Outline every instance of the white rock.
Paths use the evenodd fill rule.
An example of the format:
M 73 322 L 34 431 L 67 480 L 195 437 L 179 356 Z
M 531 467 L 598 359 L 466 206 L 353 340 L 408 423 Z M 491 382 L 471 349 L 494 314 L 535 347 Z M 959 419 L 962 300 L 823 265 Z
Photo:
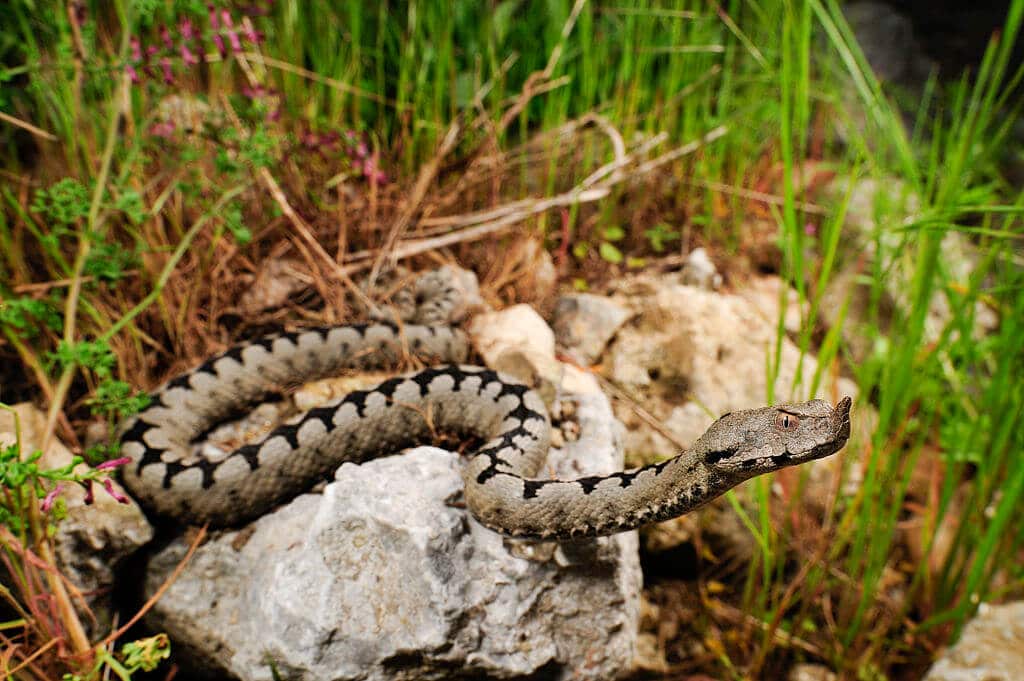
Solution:
M 283 679 L 425 679 L 475 675 L 501 678 L 542 673 L 547 678 L 610 679 L 630 669 L 635 649 L 641 580 L 635 532 L 575 545 L 533 544 L 508 540 L 474 522 L 467 511 L 451 504 L 462 492 L 457 455 L 425 446 L 402 455 L 341 467 L 322 495 L 303 495 L 240 532 L 226 532 L 204 544 L 151 613 L 150 624 L 171 634 L 181 661 L 194 660 L 218 672 L 249 681 L 273 679 L 270 660 Z M 581 396 L 577 412 L 583 437 L 550 455 L 549 462 L 556 474 L 569 477 L 618 470 L 622 463 L 618 427 L 603 396 Z M 187 551 L 181 538 L 152 559 L 145 589 L 152 594 Z
M 648 408 L 669 421 L 673 432 L 682 442 L 694 442 L 718 416 L 727 412 L 763 406 L 768 394 L 768 374 L 765 363 L 773 357 L 778 339 L 776 325 L 747 300 L 737 295 L 708 292 L 694 287 L 669 283 L 655 288 L 653 294 L 633 300 L 640 313 L 632 324 L 622 329 L 610 348 L 608 365 L 612 380 L 644 398 Z M 808 399 L 806 389 L 818 367 L 814 356 L 803 355 L 792 341 L 783 335 L 779 352 L 779 368 L 773 382 L 775 400 L 779 402 Z M 856 386 L 850 381 L 841 378 L 835 394 L 856 396 Z M 824 380 L 814 396 L 829 399 L 833 397 L 833 386 Z M 795 386 L 798 373 L 803 377 L 803 386 Z
M 509 307 L 500 311 L 477 315 L 470 324 L 468 329 L 476 347 L 489 367 L 506 349 L 513 348 L 521 350 L 528 355 L 546 359 L 554 359 L 555 347 L 555 334 L 541 316 L 529 305 L 522 304 Z
M 930 669 L 923 681 L 1019 681 L 1024 669 L 1024 600 L 1002 605 L 981 604 L 976 616 L 964 629 L 959 641 L 942 656 Z
M 800 663 L 793 666 L 788 675 L 788 681 L 837 681 L 837 675 L 827 667 L 819 664 L 805 663 Z
M 688 255 L 682 271 L 682 283 L 707 290 L 717 290 L 722 285 L 722 278 L 705 249 L 701 247 L 695 249 Z
M 563 296 L 556 303 L 552 324 L 558 343 L 577 358 L 580 363 L 588 366 L 598 362 L 607 344 L 619 329 L 631 316 L 630 311 L 610 298 L 587 293 L 576 293 Z

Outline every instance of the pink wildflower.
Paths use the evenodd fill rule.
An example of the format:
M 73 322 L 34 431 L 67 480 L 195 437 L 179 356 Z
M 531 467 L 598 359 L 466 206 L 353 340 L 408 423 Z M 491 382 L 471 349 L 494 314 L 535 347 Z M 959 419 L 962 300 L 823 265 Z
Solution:
M 180 47 L 180 51 L 183 61 L 186 66 L 194 65 L 199 63 L 198 57 L 188 48 L 186 44 L 182 43 Z
M 114 469 L 131 462 L 132 458 L 126 456 L 105 461 L 95 466 L 95 470 L 109 470 Z
M 166 56 L 161 58 L 160 63 L 163 73 L 163 79 L 165 84 L 173 84 L 173 73 L 170 59 Z
M 373 184 L 381 185 L 387 183 L 387 177 L 383 172 L 378 169 L 376 162 L 376 154 L 374 156 L 366 159 L 362 165 L 362 170 L 365 177 Z
M 169 50 L 173 50 L 173 42 L 168 27 L 165 25 L 161 25 L 159 30 L 161 38 L 165 46 Z
M 142 53 L 140 39 L 136 36 L 132 36 L 130 41 L 131 49 L 131 55 L 133 61 L 138 62 L 142 60 Z
M 242 88 L 242 94 L 249 99 L 256 99 L 261 98 L 269 94 L 269 92 L 263 85 L 257 85 L 252 87 L 246 86 Z
M 94 496 L 92 482 L 94 482 L 90 479 L 85 479 L 82 483 L 86 490 L 84 501 L 85 505 L 91 505 L 94 501 Z
M 179 25 L 179 32 L 183 40 L 190 41 L 196 37 L 196 32 L 192 20 L 189 18 L 184 18 Z
M 805 223 L 804 229 L 804 233 L 809 236 L 814 236 L 816 233 L 816 227 L 813 223 L 807 222 L 809 223 Z
M 102 484 L 107 493 L 119 503 L 125 504 L 129 503 L 129 499 L 123 494 L 114 488 L 112 479 L 107 478 L 103 480 Z
M 125 70 L 133 84 L 137 84 L 141 82 L 141 80 L 136 69 L 130 64 L 126 64 Z
M 218 51 L 222 58 L 227 57 L 227 49 L 222 36 L 218 33 L 213 33 L 212 38 L 218 50 Z
M 45 513 L 49 512 L 60 494 L 64 488 L 64 484 L 57 484 L 53 489 L 46 494 L 41 504 L 41 511 Z
M 253 44 L 260 44 L 264 39 L 264 34 L 254 29 L 250 22 L 245 22 L 243 25 L 243 31 L 246 38 Z
M 228 31 L 229 40 L 231 44 L 233 51 L 237 53 L 243 50 L 242 44 L 237 32 L 233 30 Z
M 176 128 L 173 121 L 160 121 L 150 127 L 149 131 L 152 135 L 166 139 L 171 139 L 174 135 Z

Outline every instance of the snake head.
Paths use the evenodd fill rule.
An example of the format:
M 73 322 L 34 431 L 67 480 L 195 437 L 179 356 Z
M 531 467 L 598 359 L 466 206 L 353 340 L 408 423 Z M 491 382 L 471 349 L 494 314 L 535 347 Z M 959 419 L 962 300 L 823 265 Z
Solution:
M 818 399 L 796 404 L 785 404 L 727 414 L 714 423 L 694 446 L 705 466 L 735 483 L 765 473 L 828 456 L 840 450 L 849 438 L 851 398 L 845 397 L 833 408 L 830 403 Z

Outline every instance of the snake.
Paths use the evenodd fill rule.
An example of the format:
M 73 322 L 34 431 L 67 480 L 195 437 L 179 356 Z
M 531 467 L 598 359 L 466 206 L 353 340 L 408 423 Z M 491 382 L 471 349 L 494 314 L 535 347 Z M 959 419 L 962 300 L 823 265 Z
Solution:
M 151 394 L 148 406 L 122 422 L 118 431 L 122 455 L 130 459 L 121 471 L 124 485 L 148 512 L 179 522 L 222 528 L 240 527 L 330 478 L 341 464 L 363 462 L 436 440 L 439 432 L 479 444 L 469 451 L 462 469 L 464 504 L 480 524 L 509 537 L 537 540 L 573 540 L 624 532 L 689 513 L 750 478 L 832 455 L 842 449 L 849 438 L 851 399 L 847 396 L 834 405 L 819 399 L 733 412 L 720 416 L 692 446 L 671 459 L 634 469 L 564 480 L 541 477 L 550 444 L 551 427 L 543 399 L 527 385 L 493 369 L 466 364 L 471 344 L 458 326 L 438 323 L 443 314 L 435 302 L 425 301 L 427 324 L 383 321 L 280 332 L 237 344 L 166 382 Z M 373 388 L 354 391 L 284 422 L 258 441 L 227 451 L 197 446 L 216 427 L 254 405 L 278 397 L 290 387 L 345 371 L 390 368 L 414 358 L 425 369 L 389 378 Z

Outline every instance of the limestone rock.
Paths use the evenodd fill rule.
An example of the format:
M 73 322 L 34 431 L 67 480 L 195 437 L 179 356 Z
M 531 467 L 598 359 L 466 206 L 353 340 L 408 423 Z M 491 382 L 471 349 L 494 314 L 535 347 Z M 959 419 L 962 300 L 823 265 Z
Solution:
M 554 313 L 552 325 L 559 345 L 565 348 L 579 363 L 590 366 L 597 363 L 609 341 L 630 316 L 630 311 L 609 298 L 587 293 L 577 293 L 563 296 L 557 302 Z
M 461 493 L 460 462 L 455 454 L 432 448 L 418 448 L 404 455 L 342 466 L 322 495 L 305 494 L 241 531 L 224 532 L 198 548 L 190 563 L 149 615 L 151 625 L 171 634 L 181 661 L 210 666 L 211 674 L 248 680 L 293 679 L 439 679 L 457 677 L 515 678 L 540 673 L 546 678 L 612 679 L 630 669 L 635 651 L 641 580 L 635 532 L 568 546 L 511 541 L 478 525 L 456 502 Z M 564 476 L 610 472 L 622 466 L 618 431 L 607 400 L 598 394 L 577 397 L 581 438 L 548 457 L 554 474 Z M 179 538 L 151 560 L 146 585 L 147 594 L 159 586 L 184 555 L 186 542 Z
M 819 664 L 801 663 L 794 666 L 790 671 L 788 675 L 788 681 L 835 681 L 839 678 L 835 673 L 828 668 Z
M 981 604 L 976 616 L 964 629 L 959 641 L 934 664 L 925 677 L 925 681 L 1015 681 L 1019 679 L 1024 668 L 1024 600 L 1002 605 Z
M 688 255 L 682 271 L 682 283 L 710 291 L 719 289 L 722 283 L 722 277 L 718 272 L 705 249 L 701 247 L 695 249 Z
M 690 445 L 723 413 L 763 406 L 769 394 L 766 359 L 778 357 L 779 366 L 772 385 L 775 402 L 808 399 L 806 386 L 819 368 L 813 355 L 803 355 L 787 336 L 777 339 L 778 296 L 748 296 L 712 292 L 681 284 L 669 277 L 641 277 L 621 287 L 618 299 L 635 310 L 637 314 L 617 335 L 608 349 L 603 366 L 611 382 L 620 387 L 622 395 L 615 403 L 616 414 L 627 427 L 626 454 L 628 465 L 633 466 L 673 457 Z M 713 502 L 701 515 L 646 532 L 651 545 L 665 551 L 686 540 L 698 518 L 708 541 L 717 545 L 717 551 L 738 563 L 747 560 L 756 551 L 751 535 L 733 519 L 732 510 L 721 511 Z M 810 474 L 804 490 L 805 508 L 824 507 L 833 493 L 835 476 L 843 469 L 841 457 L 829 457 L 800 468 Z M 835 385 L 824 379 L 815 396 L 833 401 L 844 395 L 856 396 L 856 387 L 851 380 L 840 378 Z M 780 492 L 792 488 L 793 476 L 804 474 L 794 469 L 780 472 L 776 478 Z M 853 493 L 857 486 L 851 483 L 841 491 Z M 795 387 L 797 375 L 803 376 L 802 386 Z M 651 427 L 652 416 L 662 427 Z
M 555 334 L 541 316 L 529 305 L 515 305 L 500 311 L 477 315 L 470 323 L 468 329 L 474 345 L 490 368 L 505 372 L 538 390 L 547 404 L 551 404 L 559 393 L 598 394 L 601 390 L 594 376 L 571 365 L 560 362 L 555 358 Z
M 651 287 L 651 294 L 631 298 L 639 313 L 632 323 L 621 330 L 609 349 L 607 366 L 611 379 L 637 397 L 645 408 L 661 420 L 674 435 L 673 442 L 652 430 L 635 431 L 627 436 L 627 451 L 654 453 L 662 457 L 677 454 L 678 445 L 693 443 L 721 413 L 762 406 L 769 392 L 765 358 L 773 356 L 778 334 L 771 316 L 738 295 L 713 293 L 690 286 L 668 283 Z M 779 368 L 772 385 L 776 401 L 807 399 L 804 390 L 794 387 L 798 373 L 803 376 L 805 384 L 816 374 L 817 363 L 813 356 L 800 354 L 799 347 L 783 336 L 779 353 Z M 825 381 L 815 396 L 830 399 L 837 395 L 856 395 L 856 387 L 851 381 L 841 378 L 835 390 Z M 639 422 L 629 405 L 620 405 L 616 412 L 627 424 Z
M 800 304 L 798 293 L 778 276 L 770 275 L 754 277 L 741 289 L 737 290 L 736 294 L 748 301 L 766 320 L 773 324 L 777 323 L 780 311 L 780 299 L 783 292 L 786 297 L 786 306 L 783 318 L 783 324 L 787 333 L 794 337 L 801 332 L 802 316 L 806 315 L 808 306 Z

